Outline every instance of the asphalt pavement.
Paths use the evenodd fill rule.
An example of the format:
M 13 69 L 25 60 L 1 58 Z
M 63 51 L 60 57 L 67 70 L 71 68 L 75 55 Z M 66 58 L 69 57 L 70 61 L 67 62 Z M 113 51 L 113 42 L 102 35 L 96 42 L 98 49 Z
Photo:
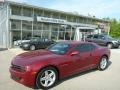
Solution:
M 111 54 L 109 66 L 105 71 L 93 70 L 92 70 L 79 74 L 73 76 L 60 81 L 56 86 L 51 89 L 52 90 L 120 90 L 120 49 L 112 49 L 111 52 Z M 10 76 L 9 69 L 12 58 L 16 56 L 18 54 L 24 52 L 24 51 L 18 48 L 17 49 L 13 49 L 5 50 L 0 51 L 0 90 L 32 90 L 32 89 L 25 86 L 16 82 L 11 79 L 10 80 Z

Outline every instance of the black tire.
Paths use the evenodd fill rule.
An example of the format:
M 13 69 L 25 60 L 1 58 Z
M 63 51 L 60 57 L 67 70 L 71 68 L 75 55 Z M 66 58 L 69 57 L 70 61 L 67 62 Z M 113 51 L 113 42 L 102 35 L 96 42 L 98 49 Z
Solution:
M 108 66 L 108 58 L 106 56 L 102 56 L 98 65 L 98 70 L 102 71 L 106 69 Z M 102 62 L 103 62 L 103 63 L 102 64 Z
M 35 45 L 31 45 L 30 48 L 31 52 L 32 51 L 36 49 Z
M 120 49 L 120 45 L 118 45 L 118 49 Z
M 111 49 L 113 48 L 113 44 L 112 43 L 108 43 L 107 46 L 110 50 Z
M 39 89 L 41 88 L 41 89 L 45 89 L 45 90 L 50 88 L 53 87 L 57 83 L 58 80 L 58 73 L 57 70 L 54 68 L 53 67 L 48 67 L 41 70 L 38 74 L 36 78 L 36 86 Z M 45 75 L 45 72 L 47 72 L 48 70 L 49 76 Z M 53 79 L 53 82 L 49 81 L 50 80 L 49 78 L 52 78 Z M 52 71 L 53 74 L 53 76 L 50 76 L 51 73 L 49 73 L 50 72 Z M 45 84 L 42 83 L 44 83 L 47 82 L 48 86 L 46 86 Z M 48 77 L 47 79 L 46 77 Z M 42 78 L 44 78 L 44 80 Z M 45 79 L 47 80 L 45 81 Z M 45 77 L 42 76 L 45 76 Z M 43 81 L 42 81 L 43 80 Z M 49 83 L 48 83 L 49 82 Z

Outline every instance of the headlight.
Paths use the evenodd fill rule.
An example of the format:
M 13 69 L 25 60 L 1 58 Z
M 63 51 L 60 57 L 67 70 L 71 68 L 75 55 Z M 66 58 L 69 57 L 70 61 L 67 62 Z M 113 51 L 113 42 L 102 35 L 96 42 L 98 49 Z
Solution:
M 21 67 L 21 72 L 25 72 L 30 71 L 30 66 L 24 66 L 26 67 Z
M 30 71 L 30 69 L 31 71 L 30 66 L 26 66 L 25 69 L 26 71 Z
M 29 68 L 31 67 L 27 66 L 24 67 L 12 64 L 11 63 L 11 67 L 10 68 L 16 71 L 23 72 L 29 71 L 31 69 Z

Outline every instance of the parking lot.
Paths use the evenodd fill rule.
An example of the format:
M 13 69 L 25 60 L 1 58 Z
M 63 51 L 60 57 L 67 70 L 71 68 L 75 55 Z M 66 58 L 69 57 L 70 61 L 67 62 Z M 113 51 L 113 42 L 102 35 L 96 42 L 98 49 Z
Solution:
M 111 61 L 108 68 L 104 71 L 93 70 L 79 74 L 63 80 L 61 81 L 53 88 L 50 90 L 120 90 L 120 49 L 112 49 L 111 52 L 111 56 L 110 61 Z M 18 54 L 24 52 L 24 51 L 18 48 L 17 49 L 13 49 L 5 50 L 0 51 L 0 90 L 32 90 L 32 89 L 18 83 L 10 79 L 9 69 L 10 63 L 13 57 Z

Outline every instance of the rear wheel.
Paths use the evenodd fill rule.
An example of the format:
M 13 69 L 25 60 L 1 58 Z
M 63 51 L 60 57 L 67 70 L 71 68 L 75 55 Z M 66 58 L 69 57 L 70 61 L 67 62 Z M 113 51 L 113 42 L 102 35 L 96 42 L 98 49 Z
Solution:
M 108 65 L 108 58 L 105 56 L 103 56 L 100 61 L 98 67 L 99 71 L 100 69 L 101 71 L 106 69 Z
M 118 49 L 120 49 L 120 45 L 119 44 Z
M 58 79 L 58 74 L 55 68 L 51 67 L 46 67 L 48 68 L 45 68 L 38 73 L 36 80 L 36 84 L 37 88 L 48 89 L 54 86 L 55 82 L 56 83 Z
M 36 49 L 35 45 L 31 45 L 30 48 L 30 50 L 35 50 Z

